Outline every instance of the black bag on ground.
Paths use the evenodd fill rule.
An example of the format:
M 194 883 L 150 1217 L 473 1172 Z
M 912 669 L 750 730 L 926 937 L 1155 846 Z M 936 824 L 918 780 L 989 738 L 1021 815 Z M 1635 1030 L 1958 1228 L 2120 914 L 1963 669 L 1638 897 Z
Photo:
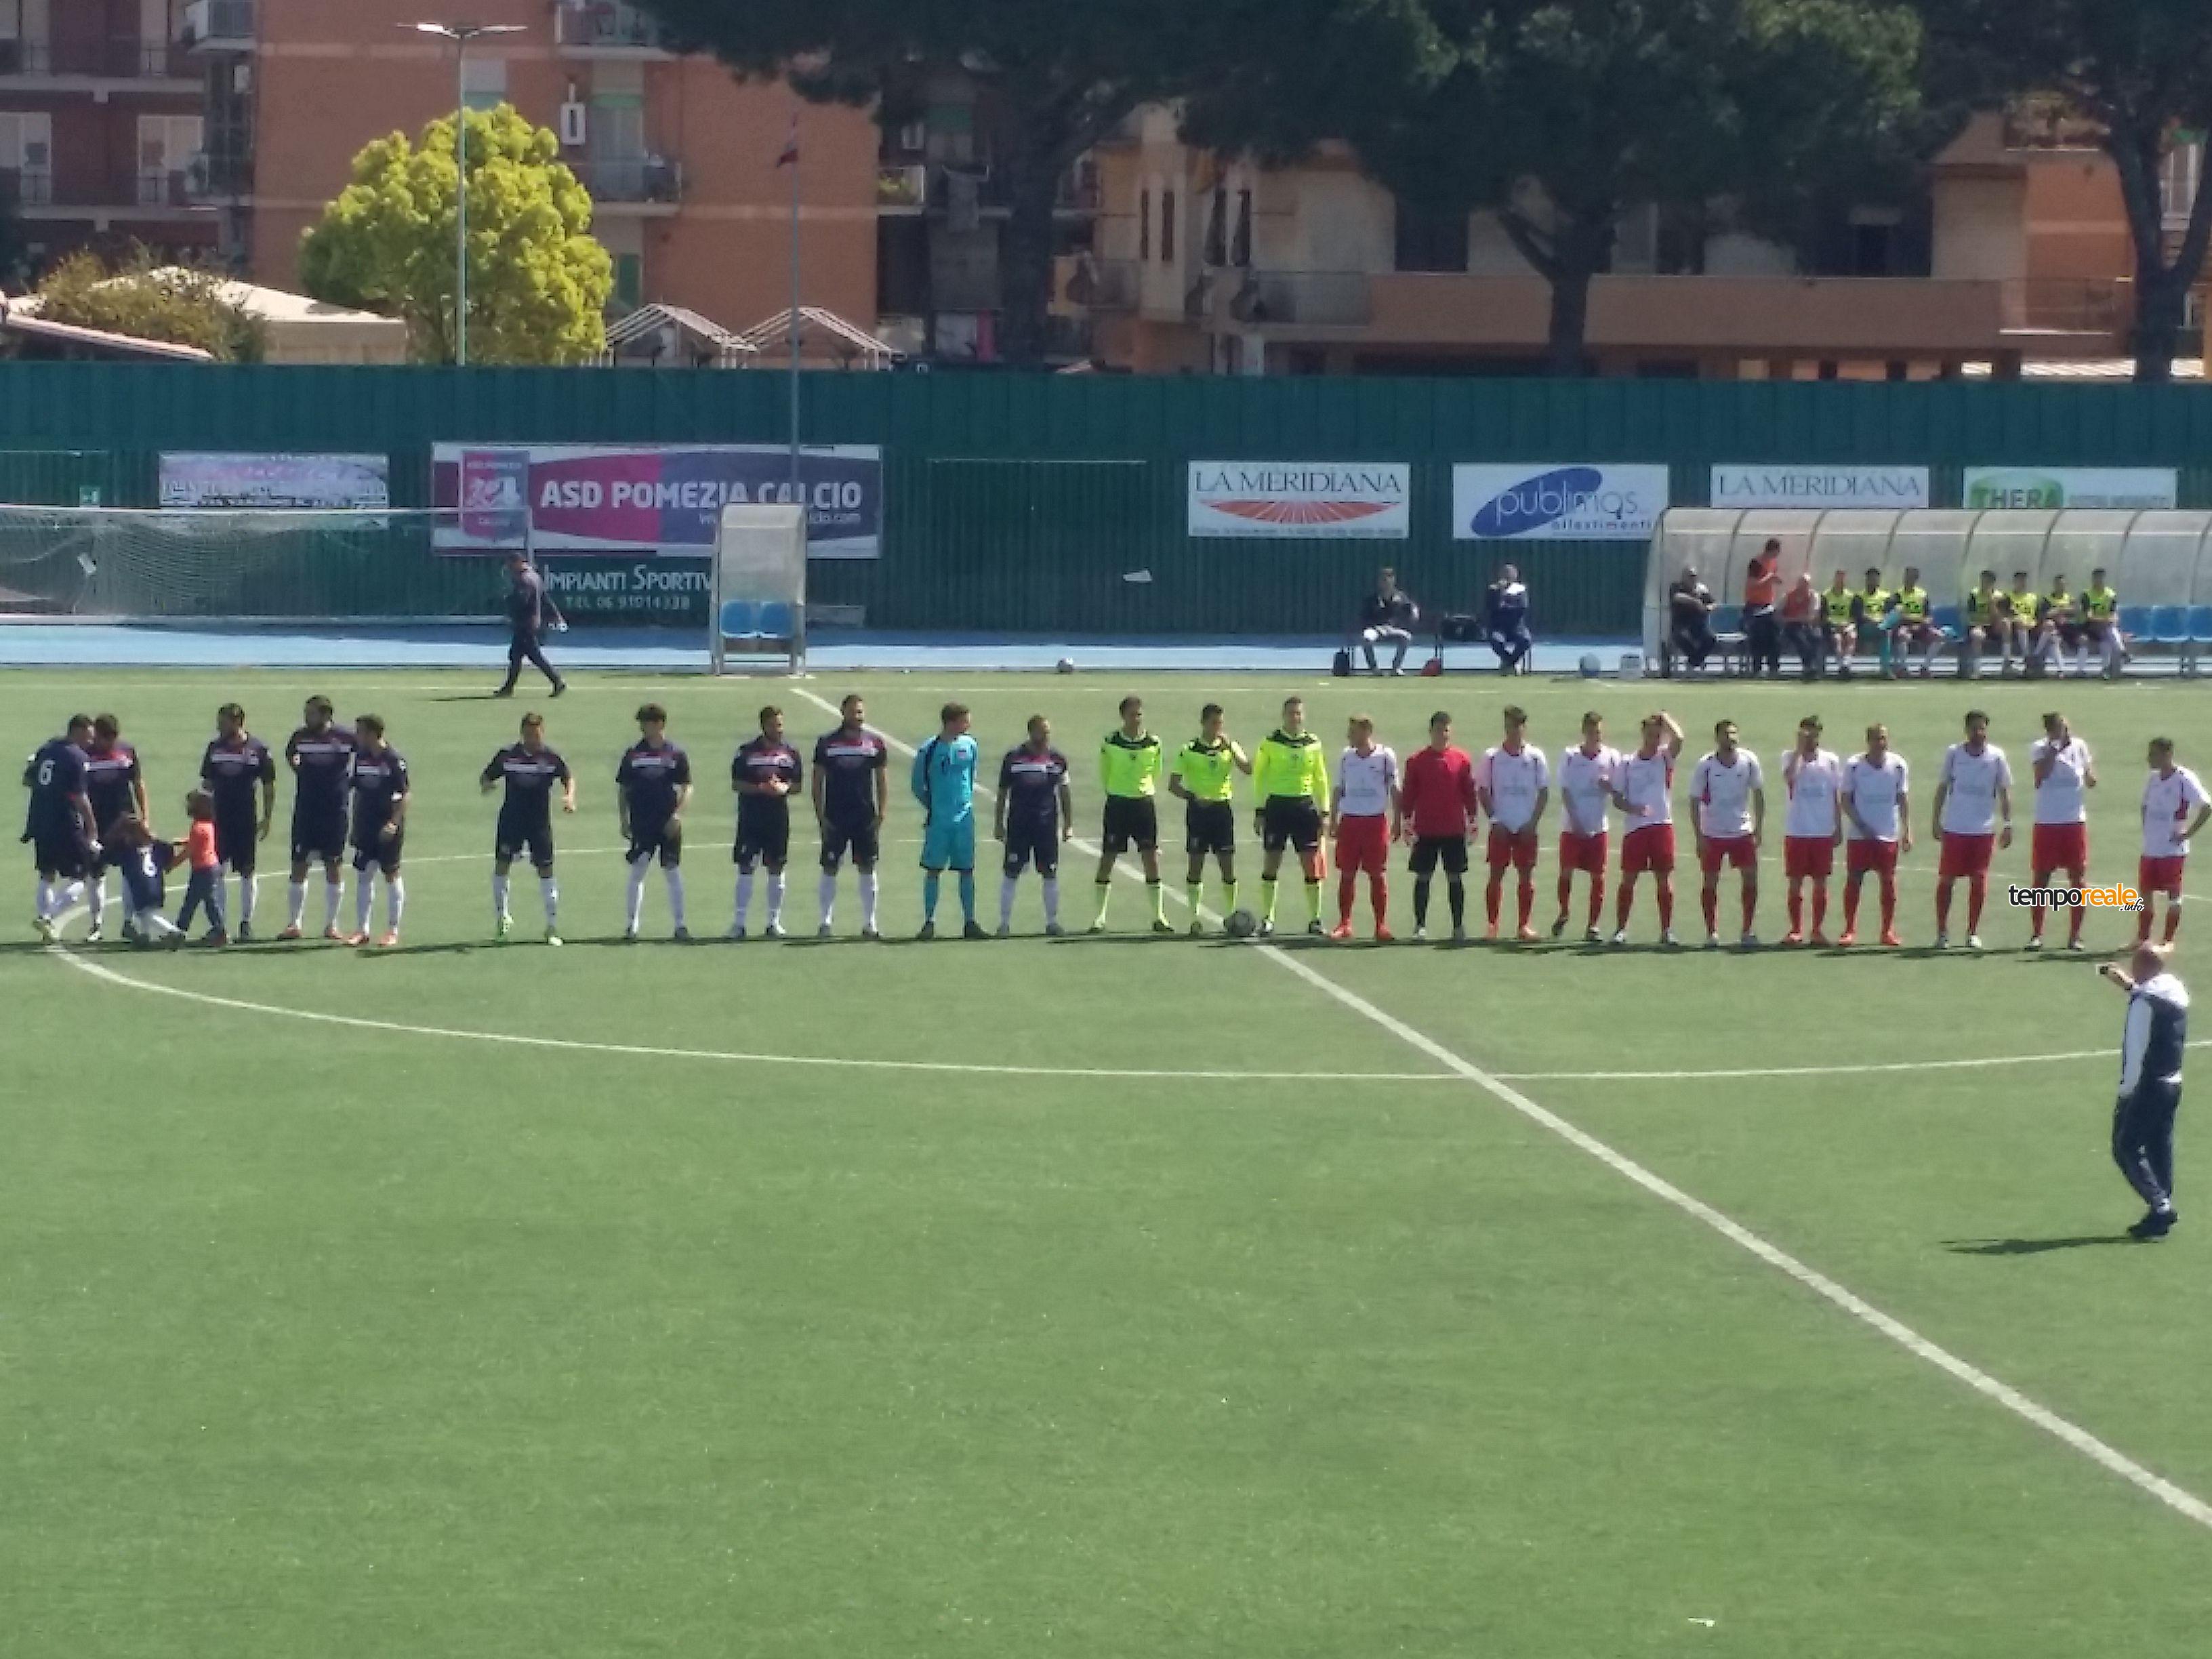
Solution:
M 1352 654 L 1349 649 L 1340 647 L 1334 653 L 1331 665 L 1331 674 L 1337 678 L 1349 678 L 1352 673 Z

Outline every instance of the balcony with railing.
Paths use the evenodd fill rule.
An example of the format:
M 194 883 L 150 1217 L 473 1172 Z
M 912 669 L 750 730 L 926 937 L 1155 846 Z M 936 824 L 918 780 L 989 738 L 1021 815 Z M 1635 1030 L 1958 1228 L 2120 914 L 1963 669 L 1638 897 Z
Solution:
M 151 80 L 191 80 L 191 72 L 179 52 L 167 42 L 130 35 L 85 41 L 53 42 L 26 39 L 0 39 L 0 79 L 131 82 Z
M 0 200 L 13 209 L 48 207 L 53 203 L 53 174 L 49 167 L 0 167 Z
M 556 48 L 568 55 L 583 57 L 629 57 L 665 54 L 668 50 L 659 21 L 634 6 L 617 0 L 561 0 L 554 13 Z
M 599 208 L 608 212 L 646 216 L 673 214 L 684 192 L 682 163 L 656 155 L 631 157 L 592 158 L 572 161 L 568 165 Z
M 179 43 L 190 51 L 241 52 L 252 51 L 257 39 L 255 0 L 190 0 L 179 30 Z
M 204 152 L 192 156 L 186 164 L 185 188 L 188 201 L 197 204 L 234 202 L 252 192 L 252 162 L 251 154 Z

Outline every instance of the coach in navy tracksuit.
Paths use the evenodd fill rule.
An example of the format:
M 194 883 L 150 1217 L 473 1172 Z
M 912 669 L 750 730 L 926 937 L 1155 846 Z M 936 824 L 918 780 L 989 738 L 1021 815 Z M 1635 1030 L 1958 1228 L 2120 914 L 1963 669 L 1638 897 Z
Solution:
M 566 689 L 563 680 L 544 653 L 540 641 L 549 611 L 555 625 L 564 625 L 556 605 L 546 592 L 543 579 L 525 555 L 515 553 L 506 562 L 511 586 L 506 602 L 511 632 L 506 679 L 493 695 L 503 697 L 513 695 L 525 660 L 537 666 L 551 684 L 551 694 L 557 696 Z
M 2167 969 L 2166 951 L 2147 944 L 2136 949 L 2129 971 L 2108 965 L 2100 971 L 2130 996 L 2123 1042 L 2123 1067 L 2114 1116 L 2112 1152 L 2123 1176 L 2149 1207 L 2145 1216 L 2128 1231 L 2137 1239 L 2163 1238 L 2179 1219 L 2172 1202 L 2173 1126 L 2181 1091 L 2189 1000 L 2185 986 Z

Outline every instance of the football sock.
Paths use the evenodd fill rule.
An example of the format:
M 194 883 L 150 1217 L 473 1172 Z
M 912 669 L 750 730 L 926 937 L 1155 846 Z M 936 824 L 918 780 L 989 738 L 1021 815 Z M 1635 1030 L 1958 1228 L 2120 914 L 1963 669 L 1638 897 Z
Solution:
M 1717 893 L 1714 889 L 1707 888 L 1701 890 L 1701 910 L 1707 933 L 1717 933 Z
M 1801 889 L 1793 884 L 1787 896 L 1787 908 L 1790 933 L 1795 933 L 1802 931 L 1803 915 L 1803 896 Z
M 1632 913 L 1634 889 L 1634 877 L 1625 877 L 1620 890 L 1616 907 L 1616 929 L 1626 929 Z
M 51 920 L 53 913 L 52 905 L 53 887 L 52 883 L 42 878 L 36 883 L 36 916 L 42 921 Z
M 506 873 L 495 872 L 492 878 L 492 891 L 495 902 L 495 918 L 503 922 L 509 919 L 510 877 Z
M 1600 924 L 1602 916 L 1606 890 L 1606 883 L 1602 875 L 1592 875 L 1589 879 L 1588 901 L 1587 926 L 1595 929 Z
M 821 927 L 827 929 L 833 926 L 836 884 L 835 874 L 825 872 L 820 876 L 818 883 L 818 896 Z
M 1193 881 L 1186 884 L 1186 899 L 1194 918 L 1197 915 L 1203 902 L 1204 885 L 1202 881 Z
M 1746 885 L 1741 895 L 1742 932 L 1748 933 L 1753 930 L 1758 899 L 1757 888 Z
M 1224 915 L 1232 913 L 1238 908 L 1238 883 L 1233 879 L 1223 881 Z
M 1318 877 L 1307 878 L 1304 884 L 1310 921 L 1318 921 L 1322 915 L 1323 905 L 1323 883 Z
M 252 923 L 258 896 L 258 876 L 251 872 L 239 875 L 238 918 L 241 927 Z
M 1275 878 L 1262 876 L 1261 880 L 1263 918 L 1272 923 L 1276 915 L 1279 882 Z
M 780 927 L 786 891 L 786 878 L 781 872 L 770 872 L 766 882 L 766 924 L 770 927 Z
M 1571 908 L 1572 885 L 1572 870 L 1564 870 L 1559 875 L 1557 884 L 1558 906 L 1559 916 L 1563 919 L 1568 915 Z
M 673 928 L 680 930 L 686 928 L 685 898 L 684 879 L 680 866 L 665 867 L 664 872 Z
M 972 925 L 976 921 L 976 883 L 973 871 L 957 872 L 957 890 L 965 923 Z
M 1338 885 L 1339 920 L 1342 925 L 1350 926 L 1357 892 L 1357 872 L 1346 870 L 1340 872 Z
M 366 933 L 369 928 L 374 902 L 374 879 L 372 874 L 365 871 L 356 885 L 356 933 Z
M 326 912 L 326 927 L 335 927 L 343 903 L 343 880 L 331 881 L 326 878 L 325 886 Z M 367 879 L 365 873 L 362 878 L 365 883 Z
M 557 924 L 558 891 L 556 879 L 548 876 L 540 878 L 539 884 L 546 922 L 549 928 Z
M 1853 880 L 1847 883 L 1844 891 L 1843 901 L 1844 930 L 1847 933 L 1856 933 L 1860 893 L 1860 884 Z
M 1517 893 L 1519 925 L 1524 928 L 1530 927 L 1535 896 L 1535 884 L 1532 875 L 1524 875 L 1520 882 Z
M 1369 894 L 1370 908 L 1376 925 L 1380 927 L 1386 924 L 1389 900 L 1388 878 L 1382 872 L 1371 870 L 1369 873 Z M 1526 918 L 1526 908 L 1524 904 L 1524 921 Z
M 307 902 L 307 886 L 305 881 L 293 881 L 289 884 L 288 899 L 289 906 L 289 927 L 296 930 L 302 925 Z
M 1153 918 L 1156 922 L 1165 922 L 1164 908 L 1165 897 L 1164 883 L 1158 878 L 1147 878 L 1146 889 Z
M 1814 887 L 1812 901 L 1812 909 L 1814 930 L 1816 933 L 1824 931 L 1828 905 L 1828 896 L 1825 884 Z
M 1671 883 L 1662 882 L 1658 884 L 1656 897 L 1659 918 L 1662 932 L 1671 930 L 1674 896 Z
M 1454 928 L 1458 929 L 1464 927 L 1466 897 L 1464 882 L 1459 877 L 1448 877 L 1448 900 Z
M 1111 876 L 1096 883 L 1094 926 L 1103 926 L 1107 917 L 1111 894 Z
M 634 933 L 638 929 L 641 918 L 643 897 L 650 858 L 648 854 L 639 858 L 629 866 L 626 890 L 625 927 L 628 932 Z
M 1939 883 L 1936 901 L 1936 914 L 1939 934 L 1948 933 L 1951 898 L 1951 883 L 1947 880 Z
M 1882 930 L 1887 933 L 1893 928 L 1895 905 L 1895 885 L 1893 877 L 1885 872 L 1880 878 L 1880 904 Z
M 2144 944 L 2149 942 L 2154 925 L 2154 912 L 2148 905 L 2139 915 L 2137 944 Z
M 1493 928 L 1498 922 L 1502 895 L 1502 874 L 1492 874 L 1485 885 L 1485 907 L 1486 921 Z
M 2075 906 L 2071 908 L 2069 935 L 2069 942 L 2079 942 L 2086 917 L 2086 906 Z
M 1000 899 L 1000 925 L 1002 929 L 1010 927 L 1018 888 L 1017 878 L 1006 875 L 1002 878 Z
M 1967 930 L 1970 934 L 1978 933 L 1986 894 L 1986 877 L 1979 874 L 1969 877 Z
M 2179 895 L 2170 896 L 2164 933 L 2164 941 L 2170 945 L 2175 941 L 2181 921 L 2182 899 Z
M 1047 926 L 1057 925 L 1059 913 L 1060 889 L 1056 877 L 1048 877 L 1042 879 L 1042 893 Z
M 1425 927 L 1431 885 L 1431 878 L 1417 877 L 1413 884 L 1413 908 L 1414 924 L 1417 929 Z
M 939 902 L 940 889 L 940 873 L 934 871 L 925 872 L 923 881 L 924 923 L 933 923 Z
M 395 875 L 386 880 L 386 928 L 389 933 L 397 933 L 400 928 L 405 904 L 405 886 L 404 878 Z
M 106 898 L 104 876 L 89 883 L 87 890 L 87 901 L 89 927 L 97 929 L 102 926 Z
M 860 872 L 857 878 L 864 930 L 873 931 L 878 928 L 879 887 L 878 875 L 872 870 Z
M 753 872 L 748 869 L 740 871 L 736 878 L 734 892 L 733 917 L 734 926 L 741 929 L 744 927 L 750 908 L 754 882 Z

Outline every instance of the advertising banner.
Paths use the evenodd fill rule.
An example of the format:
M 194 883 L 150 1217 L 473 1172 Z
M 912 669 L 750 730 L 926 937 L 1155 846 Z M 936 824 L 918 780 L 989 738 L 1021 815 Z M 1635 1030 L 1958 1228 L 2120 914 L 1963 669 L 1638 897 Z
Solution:
M 439 551 L 457 554 L 499 554 L 524 550 L 537 556 L 591 554 L 703 559 L 712 552 L 721 508 L 729 504 L 790 502 L 789 453 L 776 446 L 599 447 L 440 444 L 433 455 L 433 502 L 459 512 L 434 533 Z M 883 498 L 881 451 L 875 446 L 807 447 L 800 453 L 800 482 L 808 508 L 810 557 L 818 559 L 872 559 L 879 556 Z
M 1405 464 L 1238 461 L 1200 461 L 1189 464 L 1186 526 L 1190 537 L 1404 539 L 1410 536 L 1410 465 Z
M 1453 469 L 1453 535 L 1455 539 L 1584 540 L 1645 540 L 1652 534 L 1669 501 L 1669 476 L 1664 465 L 1592 464 L 1457 465 Z
M 1840 509 L 1844 508 L 1927 508 L 1930 503 L 1930 473 L 1927 467 L 1835 467 L 1803 465 L 1723 464 L 1712 468 L 1711 504 L 1715 507 Z
M 2178 471 L 2169 468 L 2106 469 L 2012 467 L 1969 467 L 1965 473 L 1964 505 L 1970 509 L 2034 509 L 2171 510 L 2178 506 Z
M 163 453 L 159 460 L 159 502 L 164 508 L 246 508 L 330 510 L 388 508 L 388 457 L 380 454 L 313 454 L 224 453 Z

